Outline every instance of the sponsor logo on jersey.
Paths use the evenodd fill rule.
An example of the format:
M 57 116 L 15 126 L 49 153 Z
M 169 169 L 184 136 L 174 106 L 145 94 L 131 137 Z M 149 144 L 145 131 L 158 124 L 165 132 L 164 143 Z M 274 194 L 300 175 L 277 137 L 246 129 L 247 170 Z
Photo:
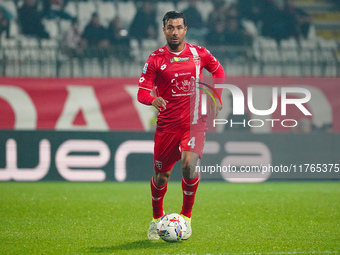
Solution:
M 188 73 L 175 73 L 174 76 L 176 77 L 180 76 L 191 75 L 191 72 L 186 72 Z
M 177 75 L 181 76 L 186 75 L 191 75 L 191 72 L 186 72 L 188 73 L 180 73 Z
M 149 63 L 145 63 L 145 65 L 142 72 L 143 73 L 145 74 L 147 70 L 148 64 Z
M 165 64 L 161 66 L 160 69 L 163 70 L 168 66 Z
M 145 80 L 144 76 L 143 78 L 142 76 L 139 80 L 140 83 L 144 82 Z
M 176 62 L 189 61 L 190 58 L 188 57 L 174 57 L 171 59 L 170 60 L 171 63 Z

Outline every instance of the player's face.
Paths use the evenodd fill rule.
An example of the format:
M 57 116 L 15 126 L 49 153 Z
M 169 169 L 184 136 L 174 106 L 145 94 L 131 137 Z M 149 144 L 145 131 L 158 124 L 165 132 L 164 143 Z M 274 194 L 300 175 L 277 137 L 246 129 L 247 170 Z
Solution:
M 163 27 L 163 32 L 166 38 L 168 46 L 174 51 L 181 51 L 184 47 L 184 40 L 187 29 L 182 18 L 179 18 L 175 19 L 170 19 L 165 23 L 165 27 Z

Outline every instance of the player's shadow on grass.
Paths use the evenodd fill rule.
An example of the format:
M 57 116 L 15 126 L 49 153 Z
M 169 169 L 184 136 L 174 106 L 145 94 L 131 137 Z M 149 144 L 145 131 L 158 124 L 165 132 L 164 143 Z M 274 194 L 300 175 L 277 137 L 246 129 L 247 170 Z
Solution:
M 110 246 L 95 247 L 91 247 L 87 249 L 87 252 L 92 253 L 110 253 L 121 250 L 144 249 L 149 249 L 166 248 L 164 247 L 169 248 L 169 245 L 177 245 L 181 243 L 181 242 L 172 243 L 168 243 L 161 240 L 157 241 L 144 240 L 141 240 L 137 241 L 129 242 L 122 244 Z

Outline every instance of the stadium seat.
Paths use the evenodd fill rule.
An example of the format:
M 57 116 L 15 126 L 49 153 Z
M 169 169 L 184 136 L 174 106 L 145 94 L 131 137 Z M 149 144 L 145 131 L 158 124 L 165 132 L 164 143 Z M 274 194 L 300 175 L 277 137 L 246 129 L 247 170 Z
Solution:
M 154 51 L 159 48 L 159 45 L 157 41 L 156 40 L 148 39 L 143 39 L 141 44 L 142 48 L 142 60 L 145 62 L 148 58 L 150 54 Z
M 189 7 L 189 2 L 187 1 L 179 1 L 177 4 L 177 10 L 181 12 L 182 12 L 187 8 Z
M 40 50 L 39 43 L 38 39 L 31 37 L 21 36 L 19 40 L 19 41 L 21 48 L 20 54 L 22 59 L 26 59 L 26 58 L 34 60 L 38 60 L 39 58 L 39 54 Z
M 87 2 L 79 2 L 78 5 L 78 18 L 80 23 L 84 25 L 85 24 L 87 24 L 90 20 L 93 13 L 96 12 L 96 8 L 93 2 L 91 1 Z
M 41 67 L 41 72 L 43 76 L 47 76 L 48 77 L 53 76 L 57 76 L 56 71 L 57 62 L 58 48 L 58 41 L 53 39 L 43 39 L 45 40 L 41 40 L 40 45 L 41 43 L 40 56 L 40 60 L 43 64 Z
M 237 0 L 225 0 L 227 6 L 229 6 L 233 4 L 235 4 L 239 1 Z
M 303 76 L 312 76 L 315 71 L 316 71 L 321 68 L 314 68 L 313 70 L 313 66 L 317 66 L 318 67 L 320 61 L 318 60 L 320 59 L 316 41 L 314 40 L 301 40 L 300 45 L 299 54 L 301 65 L 301 71 Z
M 337 63 L 338 59 L 336 51 L 337 51 L 337 44 L 335 40 L 327 40 L 320 38 L 318 42 L 320 49 L 321 60 L 323 69 L 323 75 L 326 76 L 336 76 L 337 74 Z
M 6 60 L 6 65 L 3 66 L 4 70 L 3 74 L 6 76 L 19 76 L 20 74 L 20 67 L 17 63 L 20 58 L 20 54 L 18 44 L 18 40 L 14 39 L 13 39 L 2 38 L 1 43 L 1 48 L 3 51 L 3 56 Z
M 297 41 L 293 38 L 289 38 L 291 39 L 283 40 L 282 39 L 280 47 L 281 53 L 281 58 L 283 65 L 283 75 L 293 76 L 297 76 L 300 75 L 300 69 L 298 51 L 298 46 Z
M 163 17 L 165 13 L 171 10 L 175 10 L 176 9 L 174 4 L 172 3 L 174 2 L 157 2 L 156 7 L 156 12 L 158 20 L 162 20 Z
M 209 14 L 213 11 L 214 7 L 211 1 L 198 1 L 197 6 L 197 8 L 201 14 L 203 19 L 203 22 L 206 23 L 208 19 Z
M 145 62 L 146 60 L 147 59 L 142 59 L 141 54 L 141 49 L 140 49 L 138 41 L 135 39 L 131 39 L 130 42 L 130 47 L 131 51 L 130 53 L 133 58 L 136 62 Z
M 65 9 L 65 13 L 66 12 L 72 16 L 75 17 L 78 15 L 76 2 L 74 1 L 68 1 L 66 5 L 64 11 Z
M 101 23 L 107 26 L 110 21 L 115 17 L 116 13 L 113 2 L 105 2 L 99 1 L 97 2 L 98 8 L 98 12 Z M 121 15 L 124 16 L 124 14 Z
M 275 40 L 273 39 L 263 37 L 259 37 L 255 40 L 254 41 L 254 46 L 259 48 L 261 52 L 261 57 L 266 61 L 272 61 L 276 62 L 280 60 L 280 55 L 278 50 L 278 46 Z
M 322 38 L 321 37 L 318 41 L 318 43 L 321 49 L 332 50 L 336 50 L 337 48 L 337 42 L 334 40 L 326 40 Z
M 102 74 L 101 65 L 98 60 L 99 59 L 93 58 L 89 59 L 85 59 L 83 64 L 84 72 L 84 76 L 91 77 L 100 77 Z
M 71 25 L 71 21 L 62 19 L 60 20 L 59 21 L 60 34 L 63 36 L 64 36 L 67 30 L 68 31 L 70 29 Z
M 13 0 L 2 0 L 0 3 L 1 7 L 2 6 L 13 15 L 13 17 L 12 22 L 17 19 L 17 10 L 15 4 Z
M 24 76 L 32 76 L 36 77 L 41 76 L 40 67 L 39 63 L 41 51 L 40 50 L 39 43 L 38 39 L 32 37 L 20 36 L 19 41 L 21 48 L 19 52 L 20 56 L 20 61 L 21 75 Z
M 12 38 L 16 38 L 20 33 L 18 23 L 17 24 L 16 20 L 12 20 L 10 23 L 10 37 Z
M 0 42 L 1 43 L 0 47 L 1 45 L 1 48 L 10 48 L 17 47 L 17 40 L 12 38 L 2 38 Z
M 156 18 L 159 23 L 158 28 L 158 38 L 159 42 L 164 42 L 163 31 L 163 26 L 161 23 L 164 16 L 166 12 L 167 12 L 170 10 L 174 10 L 176 9 L 174 4 L 171 2 L 158 2 L 156 6 Z
M 258 30 L 254 22 L 250 20 L 241 20 L 242 24 L 247 32 L 251 34 L 253 37 L 257 37 L 259 35 Z
M 279 51 L 278 46 L 275 40 L 268 38 L 262 37 L 258 37 L 253 43 L 253 48 L 255 55 L 255 56 L 260 63 L 260 65 L 262 69 L 261 71 L 263 75 L 272 75 L 277 76 L 281 75 L 281 55 Z
M 58 41 L 54 39 L 42 39 L 40 43 L 41 43 L 41 47 L 44 48 L 57 49 L 58 47 Z
M 283 40 L 282 39 L 281 44 L 280 46 L 282 51 L 282 55 L 286 55 L 285 56 L 281 56 L 290 60 L 297 61 L 298 59 L 297 52 L 298 46 L 297 41 L 293 38 L 289 38 L 291 39 Z
M 118 9 L 117 13 L 121 14 L 122 22 L 123 27 L 129 27 L 137 12 L 136 7 L 133 1 L 129 1 L 125 2 L 119 1 L 118 4 Z
M 51 38 L 56 38 L 61 35 L 60 34 L 58 25 L 57 20 L 55 20 L 43 19 L 42 22 L 45 27 L 46 30 Z

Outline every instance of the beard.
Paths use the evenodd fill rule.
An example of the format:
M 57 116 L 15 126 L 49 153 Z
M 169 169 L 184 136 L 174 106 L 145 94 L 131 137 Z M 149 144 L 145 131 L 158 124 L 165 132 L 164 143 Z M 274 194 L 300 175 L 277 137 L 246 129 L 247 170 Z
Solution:
M 174 51 L 178 49 L 178 48 L 181 44 L 181 42 L 179 41 L 176 43 L 175 43 L 171 41 L 172 37 L 168 42 L 168 46 L 169 44 L 170 49 Z M 177 37 L 176 39 L 178 39 Z

